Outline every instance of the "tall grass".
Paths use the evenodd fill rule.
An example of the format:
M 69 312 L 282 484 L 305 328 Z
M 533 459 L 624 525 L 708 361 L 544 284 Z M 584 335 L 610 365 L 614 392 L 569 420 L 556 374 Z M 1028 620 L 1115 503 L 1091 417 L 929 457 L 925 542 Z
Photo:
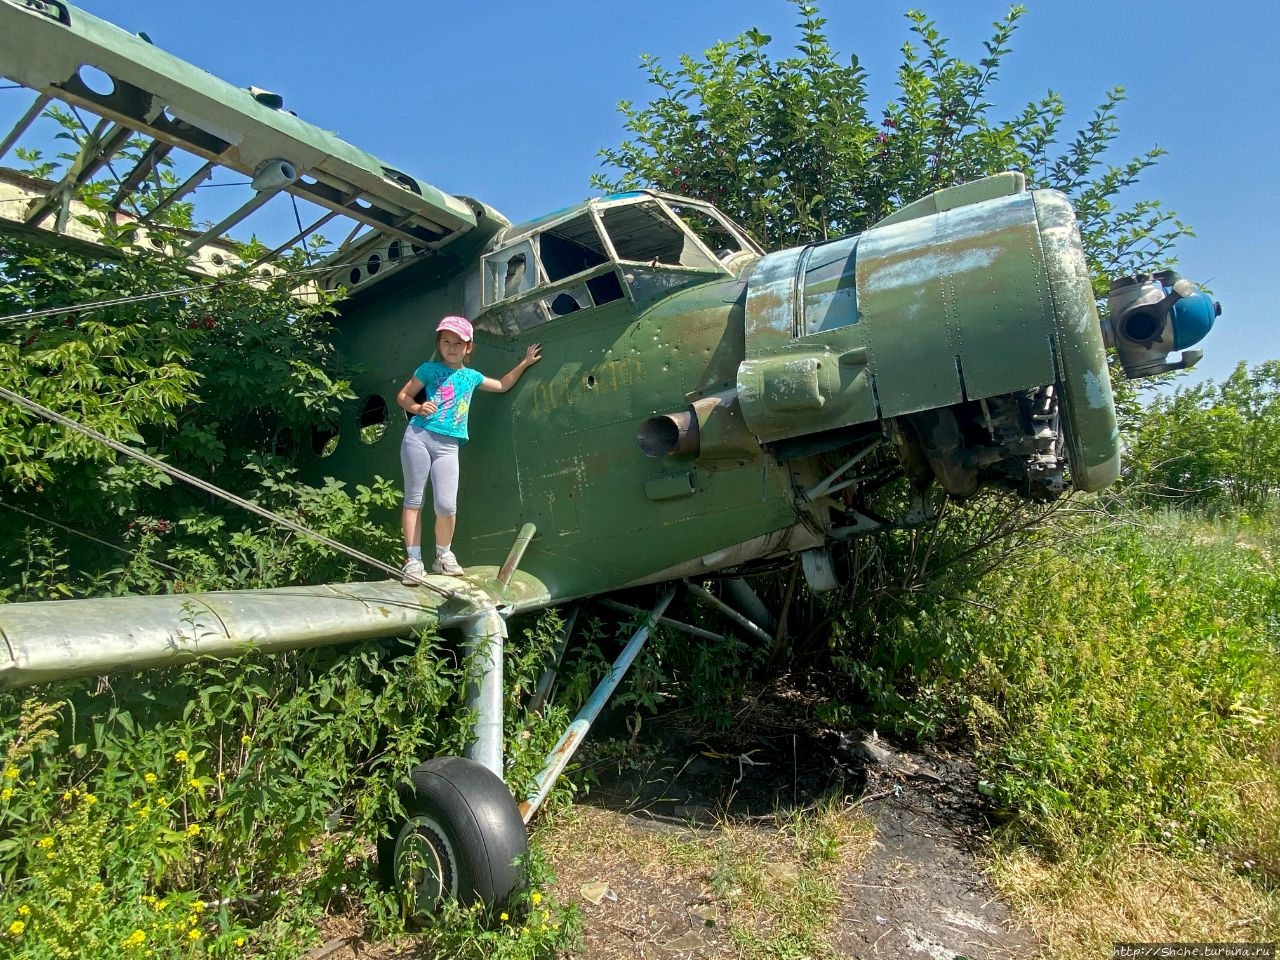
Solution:
M 396 641 L 215 663 L 205 661 L 99 684 L 63 683 L 20 694 L 0 692 L 0 957 L 77 958 L 296 956 L 339 914 L 345 929 L 391 935 L 401 929 L 395 897 L 378 885 L 372 843 L 402 811 L 396 789 L 413 765 L 434 755 L 461 753 L 472 724 L 463 702 L 466 667 L 448 647 L 427 636 L 420 644 Z M 547 901 L 532 922 L 489 929 L 484 918 L 453 910 L 427 937 L 443 954 L 500 956 L 544 956 L 572 930 L 572 917 Z M 537 628 L 509 653 L 509 776 L 514 784 L 527 782 L 554 740 L 562 713 L 533 724 L 517 710 L 518 689 L 530 687 L 555 630 Z
M 1238 843 L 1250 828 L 1245 795 L 1258 785 L 1278 780 L 1274 754 L 1280 737 L 1280 582 L 1271 559 L 1280 538 L 1271 530 L 1157 514 L 1140 523 L 1098 526 L 1023 565 L 986 578 L 982 587 L 987 607 L 967 607 L 964 615 L 981 655 L 969 680 L 988 789 L 1049 850 L 1086 841 L 1141 840 L 1179 849 Z M 1256 863 L 1280 879 L 1280 862 Z
M 1061 953 L 1105 947 L 1107 938 L 1213 936 L 1274 938 L 1280 929 L 1280 578 L 1276 570 L 1280 533 L 1268 520 L 1211 520 L 1176 514 L 1148 514 L 1086 526 L 1073 537 L 984 579 L 975 600 L 952 611 L 951 629 L 963 630 L 973 641 L 973 665 L 959 685 L 967 697 L 985 791 L 1009 822 L 1005 875 L 1012 891 L 1037 891 L 1028 901 L 1050 930 L 1058 928 Z M 1087 928 L 1063 917 L 1090 916 Z

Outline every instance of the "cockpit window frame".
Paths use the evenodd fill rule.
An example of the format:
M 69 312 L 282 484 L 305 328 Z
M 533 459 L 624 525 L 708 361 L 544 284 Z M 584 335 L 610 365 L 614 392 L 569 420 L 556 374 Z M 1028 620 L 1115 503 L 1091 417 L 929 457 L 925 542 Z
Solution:
M 482 301 L 486 307 L 519 297 L 545 283 L 541 268 L 536 234 L 532 234 L 483 257 L 483 283 L 484 289 Z M 508 291 L 511 261 L 520 256 L 526 257 L 524 270 L 518 287 L 515 292 Z M 499 296 L 499 287 L 503 290 Z
M 709 202 L 647 190 L 591 200 L 551 217 L 517 228 L 519 232 L 504 238 L 500 247 L 482 256 L 478 310 L 475 319 L 480 327 L 505 336 L 516 336 L 538 326 L 558 320 L 579 309 L 592 309 L 620 301 L 635 301 L 630 274 L 636 273 L 635 267 L 661 266 L 662 270 L 685 274 L 690 278 L 734 274 L 725 263 L 743 254 L 763 255 L 756 243 Z M 604 218 L 612 210 L 649 203 L 680 236 L 682 261 L 692 249 L 700 262 L 691 264 L 622 257 Z M 582 247 L 584 260 L 604 255 L 604 260 L 551 281 L 543 260 L 542 237 L 555 233 L 559 240 Z M 712 219 L 739 244 L 739 249 L 722 260 L 690 224 L 676 212 L 675 206 L 695 210 Z M 574 230 L 569 237 L 556 234 L 557 229 L 576 220 L 590 221 L 597 244 L 581 242 L 586 235 Z M 524 255 L 526 266 L 515 292 L 507 292 L 503 285 L 509 282 L 508 271 L 514 258 Z M 560 312 L 550 305 L 567 294 L 581 306 Z M 566 247 L 570 262 L 572 266 L 572 247 Z

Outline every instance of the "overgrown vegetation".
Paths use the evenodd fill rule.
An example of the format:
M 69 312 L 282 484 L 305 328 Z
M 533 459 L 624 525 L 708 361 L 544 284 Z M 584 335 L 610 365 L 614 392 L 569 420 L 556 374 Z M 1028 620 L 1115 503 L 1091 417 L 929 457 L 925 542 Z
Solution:
M 1280 450 L 1276 361 L 1139 406 L 1131 392 L 1121 394 L 1132 439 L 1129 501 L 1210 508 L 1220 518 L 1070 510 L 1016 509 L 998 498 L 948 510 L 936 531 L 902 531 L 854 545 L 849 590 L 826 600 L 805 595 L 790 570 L 760 588 L 776 609 L 790 609 L 793 629 L 773 649 L 741 643 L 655 642 L 618 702 L 642 713 L 676 692 L 697 694 L 702 720 L 724 723 L 726 702 L 752 674 L 810 670 L 828 680 L 830 724 L 868 721 L 920 738 L 968 732 L 978 746 L 989 798 L 1024 849 L 1006 860 L 1041 900 L 1054 884 L 1067 904 L 1124 858 L 1154 849 L 1207 901 L 1241 903 L 1256 923 L 1231 929 L 1275 937 L 1280 822 L 1275 501 Z M 291 956 L 339 909 L 382 933 L 397 929 L 392 903 L 373 881 L 367 845 L 399 809 L 393 787 L 420 758 L 457 751 L 467 728 L 457 655 L 433 642 L 368 644 L 341 650 L 193 665 L 101 685 L 67 684 L 0 697 L 0 945 L 15 957 Z M 816 5 L 799 2 L 801 39 L 794 56 L 773 58 L 770 38 L 753 30 L 671 70 L 645 62 L 657 94 L 647 107 L 622 106 L 633 139 L 603 154 L 618 172 L 598 178 L 605 189 L 649 184 L 712 200 L 772 246 L 854 231 L 931 190 L 1009 168 L 1068 193 L 1080 214 L 1100 294 L 1109 276 L 1167 265 L 1185 226 L 1155 201 L 1126 199 L 1160 149 L 1110 165 L 1122 91 L 1110 91 L 1082 131 L 1063 132 L 1064 104 L 1051 92 L 1004 121 L 991 117 L 990 97 L 1023 9 L 997 22 L 976 65 L 956 57 L 928 17 L 910 14 L 916 41 L 905 49 L 897 98 L 876 112 L 868 107 L 864 71 L 835 54 Z M 387 482 L 313 489 L 296 483 L 287 462 L 291 438 L 325 425 L 350 391 L 328 341 L 328 304 L 293 300 L 286 284 L 200 284 L 164 257 L 100 259 L 0 233 L 0 316 L 190 287 L 179 296 L 27 317 L 0 325 L 0 384 L 371 554 L 393 555 L 396 540 L 383 518 L 397 495 Z M 243 515 L 9 405 L 0 405 L 0 601 L 341 581 L 356 575 L 349 561 Z M 424 936 L 441 955 L 524 957 L 549 954 L 573 937 L 575 913 L 544 900 L 536 882 L 525 915 L 492 920 L 454 910 Z M 556 633 L 551 619 L 538 624 L 507 666 L 513 786 L 525 783 L 565 718 L 558 708 L 524 729 L 519 705 Z M 825 917 L 828 849 L 797 825 L 788 835 L 814 880 L 805 908 Z M 604 666 L 599 657 L 571 665 L 561 689 L 572 705 Z M 1062 956 L 1102 943 L 1065 931 Z M 722 869 L 725 890 L 769 879 Z M 798 951 L 811 945 L 812 927 L 784 932 Z M 1131 871 L 1135 889 L 1157 875 L 1145 861 Z M 751 909 L 732 907 L 749 937 Z
M 425 756 L 460 754 L 471 726 L 462 699 L 465 665 L 456 653 L 429 636 L 421 642 L 392 641 L 264 658 L 250 656 L 115 679 L 110 685 L 62 684 L 31 695 L 0 693 L 0 913 L 9 955 L 34 957 L 233 956 L 296 957 L 299 946 L 320 939 L 328 915 L 341 914 L 384 936 L 401 930 L 397 899 L 378 884 L 371 843 L 402 811 L 396 787 Z M 522 923 L 490 929 L 490 918 L 456 912 L 424 935 L 452 956 L 488 954 L 527 956 L 561 942 L 573 932 L 574 914 L 547 900 Z M 528 784 L 564 722 L 563 710 L 531 723 L 512 702 L 508 713 L 513 785 Z M 535 631 L 508 664 L 516 692 L 532 685 L 554 630 Z M 534 856 L 530 896 L 540 901 L 545 872 Z
M 789 603 L 792 634 L 768 662 L 770 669 L 817 673 L 833 698 L 822 719 L 836 724 L 871 723 L 915 737 L 971 736 L 977 743 L 991 805 L 1059 888 L 1026 882 L 1063 957 L 1098 952 L 1115 939 L 1180 940 L 1191 930 L 1229 939 L 1274 937 L 1278 923 L 1275 862 L 1278 724 L 1275 519 L 1280 480 L 1275 360 L 1140 403 L 1132 386 L 1116 377 L 1116 395 L 1130 458 L 1121 501 L 1076 498 L 1048 511 L 990 497 L 950 507 L 935 530 L 896 532 L 854 544 L 849 588 L 827 600 L 794 593 L 789 571 L 754 582 L 775 611 Z M 653 186 L 710 199 L 749 227 L 767 247 L 788 246 L 864 229 L 904 201 L 999 170 L 1020 170 L 1032 184 L 1065 191 L 1078 213 L 1097 293 L 1104 295 L 1111 277 L 1171 266 L 1176 241 L 1190 230 L 1156 200 L 1132 199 L 1136 180 L 1163 153 L 1158 147 L 1117 165 L 1106 158 L 1117 137 L 1121 89 L 1110 90 L 1083 130 L 1064 133 L 1065 106 L 1052 91 L 1007 120 L 994 119 L 991 91 L 1024 10 L 1016 6 L 995 26 L 976 65 L 955 56 L 932 20 L 915 12 L 894 101 L 877 112 L 869 107 L 862 67 L 835 52 L 816 5 L 799 1 L 801 40 L 792 57 L 771 56 L 771 38 L 753 30 L 669 69 L 652 57 L 644 64 L 655 94 L 647 105 L 620 104 L 631 138 L 600 153 L 613 170 L 596 179 L 606 189 Z M 1117 861 L 1132 867 L 1110 886 L 1116 924 L 1071 928 L 1048 903 L 1078 904 Z M 730 678 L 696 687 L 705 716 L 717 716 L 706 692 L 734 692 L 744 658 L 734 657 Z M 1139 887 L 1161 876 L 1182 899 L 1154 905 Z M 1198 513 L 1160 514 L 1167 505 L 1210 510 L 1216 522 Z M 697 658 L 685 640 L 679 658 Z
M 1135 426 L 1129 453 L 1129 493 L 1152 505 L 1192 506 L 1215 514 L 1260 515 L 1273 508 L 1280 489 L 1280 361 L 1269 360 L 1251 367 L 1243 362 L 1220 384 L 1210 380 L 1155 397 Z

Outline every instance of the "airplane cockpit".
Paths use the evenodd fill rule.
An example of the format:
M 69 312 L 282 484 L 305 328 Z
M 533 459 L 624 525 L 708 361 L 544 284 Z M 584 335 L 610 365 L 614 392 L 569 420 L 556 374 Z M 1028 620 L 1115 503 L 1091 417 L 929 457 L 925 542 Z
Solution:
M 479 329 L 499 336 L 511 336 L 579 311 L 599 309 L 615 303 L 642 306 L 676 290 L 739 272 L 763 253 L 743 230 L 708 203 L 655 191 L 638 190 L 597 198 L 533 221 L 507 228 L 499 234 L 466 285 L 466 311 Z

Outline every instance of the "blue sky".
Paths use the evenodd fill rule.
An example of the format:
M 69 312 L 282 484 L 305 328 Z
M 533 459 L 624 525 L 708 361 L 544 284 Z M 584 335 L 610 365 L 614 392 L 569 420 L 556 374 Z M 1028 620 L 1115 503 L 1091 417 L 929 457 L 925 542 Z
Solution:
M 651 0 L 642 4 L 571 0 L 548 3 L 353 3 L 263 4 L 258 0 L 80 1 L 81 8 L 132 31 L 145 30 L 156 44 L 235 84 L 273 89 L 302 117 L 449 192 L 476 196 L 518 222 L 589 196 L 588 176 L 601 169 L 596 150 L 624 138 L 617 100 L 648 101 L 639 57 L 650 52 L 673 66 L 681 53 L 696 53 L 753 26 L 774 37 L 776 56 L 785 55 L 797 35 L 795 8 L 785 0 Z M 1170 152 L 1141 182 L 1133 198 L 1158 198 L 1197 231 L 1179 247 L 1182 273 L 1209 285 L 1225 310 L 1196 374 L 1221 379 L 1241 360 L 1280 359 L 1280 328 L 1269 287 L 1279 273 L 1280 178 L 1272 171 L 1280 137 L 1280 5 L 1269 2 L 1031 0 L 996 88 L 996 116 L 1004 117 L 1053 88 L 1065 98 L 1071 131 L 1084 123 L 1112 85 L 1126 88 L 1116 164 L 1157 144 Z M 893 96 L 901 45 L 910 38 L 905 12 L 913 4 L 932 17 L 956 54 L 976 61 L 993 22 L 1009 9 L 997 0 L 921 0 L 917 3 L 828 1 L 822 4 L 833 46 L 844 56 L 855 52 L 868 72 L 874 110 Z

